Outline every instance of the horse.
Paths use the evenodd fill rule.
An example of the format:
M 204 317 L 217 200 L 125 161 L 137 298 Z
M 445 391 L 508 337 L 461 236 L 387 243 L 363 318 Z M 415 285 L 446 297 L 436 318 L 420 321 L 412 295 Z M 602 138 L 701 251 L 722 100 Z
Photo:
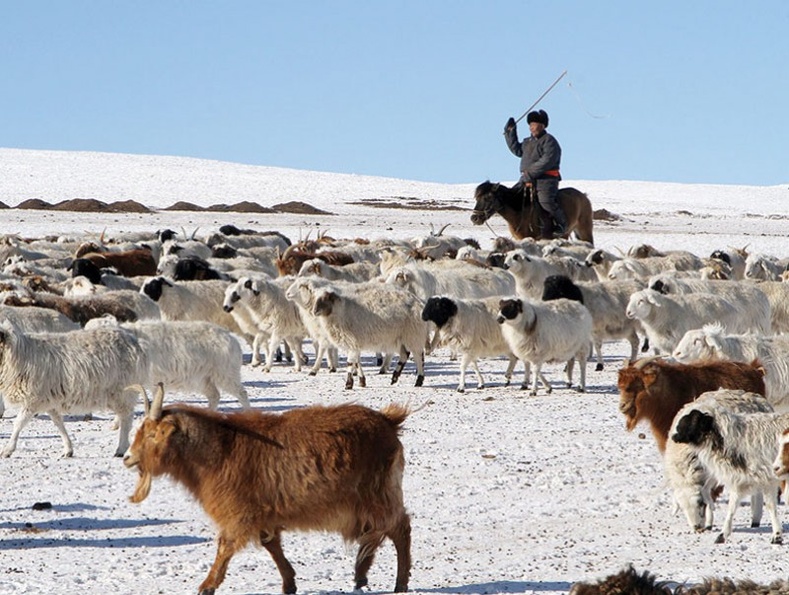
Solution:
M 536 210 L 533 203 L 519 186 L 511 188 L 501 184 L 485 181 L 475 189 L 475 205 L 471 215 L 471 223 L 479 226 L 495 214 L 501 215 L 508 223 L 512 236 L 518 240 L 528 237 L 540 239 L 541 235 L 540 214 L 541 209 L 538 204 Z M 586 194 L 572 187 L 559 189 L 557 199 L 566 216 L 568 225 L 563 237 L 567 239 L 573 230 L 578 239 L 593 244 L 593 212 L 591 203 Z

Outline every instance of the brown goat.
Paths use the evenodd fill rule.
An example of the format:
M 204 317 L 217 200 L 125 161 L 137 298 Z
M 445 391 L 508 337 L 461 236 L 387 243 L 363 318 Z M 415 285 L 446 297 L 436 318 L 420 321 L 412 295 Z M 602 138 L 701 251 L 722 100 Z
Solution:
M 632 565 L 616 574 L 608 576 L 596 583 L 574 583 L 568 595 L 733 595 L 789 595 L 789 580 L 776 580 L 767 585 L 761 585 L 749 580 L 734 580 L 727 578 L 707 578 L 702 583 L 690 584 L 678 584 L 672 581 L 658 581 L 648 570 L 639 574 Z
M 626 416 L 626 429 L 631 432 L 642 419 L 648 421 L 661 453 L 665 451 L 665 445 L 672 422 L 677 412 L 686 404 L 694 400 L 703 393 L 721 388 L 738 389 L 765 395 L 764 370 L 757 360 L 749 364 L 726 361 L 686 364 L 674 363 L 657 359 L 639 360 L 620 369 L 618 379 L 620 398 L 619 410 Z
M 23 295 L 9 294 L 4 297 L 2 304 L 7 306 L 24 307 L 41 307 L 56 310 L 71 320 L 83 326 L 90 320 L 109 314 L 113 315 L 119 322 L 133 322 L 138 320 L 138 314 L 132 309 L 113 299 L 111 293 L 83 297 L 69 298 L 42 292 L 30 295 Z
M 125 466 L 139 469 L 140 476 L 131 502 L 140 502 L 148 496 L 153 476 L 167 475 L 187 488 L 219 527 L 217 555 L 208 575 L 199 588 L 200 594 L 211 594 L 221 584 L 232 556 L 251 541 L 261 543 L 271 555 L 282 577 L 283 594 L 296 593 L 295 572 L 281 549 L 282 530 L 326 530 L 340 533 L 346 541 L 356 541 L 360 545 L 355 564 L 355 589 L 363 588 L 376 551 L 386 536 L 393 541 L 397 555 L 396 592 L 407 591 L 410 568 L 410 517 L 405 511 L 402 493 L 403 449 L 397 433 L 410 411 L 394 404 L 379 412 L 359 405 L 318 406 L 292 410 L 280 415 L 253 411 L 225 414 L 179 404 L 162 408 L 164 392 L 160 383 L 152 406 L 145 395 L 146 417 L 124 459 Z
M 151 251 L 147 249 L 134 249 L 136 250 L 118 251 L 94 252 L 83 254 L 81 257 L 89 260 L 99 268 L 107 268 L 111 267 L 116 269 L 120 275 L 127 277 L 142 276 L 152 276 L 156 274 L 157 264 Z
M 328 264 L 342 266 L 353 263 L 355 259 L 350 255 L 340 251 L 309 252 L 296 249 L 291 245 L 276 261 L 276 265 L 280 276 L 296 275 L 305 261 L 317 258 L 322 260 Z

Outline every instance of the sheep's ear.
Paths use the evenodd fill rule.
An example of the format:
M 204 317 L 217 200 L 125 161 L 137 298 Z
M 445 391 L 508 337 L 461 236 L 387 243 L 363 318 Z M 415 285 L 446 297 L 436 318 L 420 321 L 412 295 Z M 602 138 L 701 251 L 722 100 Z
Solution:
M 643 295 L 645 295 L 647 302 L 657 307 L 660 307 L 660 305 L 656 299 L 654 295 L 658 292 L 653 293 L 647 292 Z
M 704 338 L 705 344 L 716 352 L 720 354 L 723 350 L 723 346 L 721 340 L 721 333 L 715 333 L 709 334 L 705 333 Z

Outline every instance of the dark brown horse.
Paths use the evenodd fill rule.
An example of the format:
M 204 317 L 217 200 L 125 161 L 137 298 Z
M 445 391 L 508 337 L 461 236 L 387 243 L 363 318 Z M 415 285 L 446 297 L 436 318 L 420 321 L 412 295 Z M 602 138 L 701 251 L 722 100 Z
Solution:
M 534 208 L 532 202 L 518 186 L 511 188 L 501 184 L 485 181 L 477 187 L 475 193 L 475 206 L 471 216 L 472 223 L 476 225 L 482 224 L 495 214 L 501 215 L 508 223 L 512 236 L 519 240 L 528 237 L 541 238 L 540 207 Z M 591 203 L 586 194 L 574 188 L 569 187 L 558 190 L 558 201 L 566 216 L 568 227 L 563 237 L 567 238 L 573 230 L 578 239 L 593 244 L 593 212 Z

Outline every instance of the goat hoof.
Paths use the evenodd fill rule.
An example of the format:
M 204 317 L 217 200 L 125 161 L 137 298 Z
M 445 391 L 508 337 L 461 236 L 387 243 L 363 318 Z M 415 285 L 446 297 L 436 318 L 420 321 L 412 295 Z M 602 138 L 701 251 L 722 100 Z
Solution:
M 771 544 L 777 545 L 781 545 L 783 544 L 783 540 L 782 535 L 775 535 L 771 540 Z
M 315 371 L 311 371 L 307 374 L 310 376 L 316 376 L 317 374 L 317 372 Z
M 528 388 L 528 384 L 521 384 L 520 389 L 521 390 L 527 390 Z
M 199 595 L 214 595 L 215 593 L 215 589 L 213 588 L 205 588 L 207 589 L 202 589 L 199 591 Z
M 418 375 L 415 383 L 415 387 L 419 387 L 423 386 L 424 378 L 424 376 L 422 375 Z
M 603 364 L 599 363 L 598 363 L 595 368 L 596 371 L 602 371 L 604 367 L 603 368 Z
M 760 526 L 760 522 L 756 521 L 752 521 L 751 526 L 751 528 L 757 528 Z
M 460 393 L 464 393 L 465 391 L 465 389 L 460 387 L 458 387 L 456 392 Z
M 376 365 L 378 366 L 382 366 L 383 364 L 383 358 L 381 357 L 377 357 L 376 360 Z
M 366 378 L 364 377 L 360 377 L 359 380 L 359 386 L 363 388 L 366 387 Z
M 352 389 L 353 387 L 353 377 L 351 373 L 348 373 L 347 378 L 346 377 L 345 389 Z
M 714 543 L 719 544 L 725 543 L 726 540 L 724 534 L 722 533 L 718 535 Z

